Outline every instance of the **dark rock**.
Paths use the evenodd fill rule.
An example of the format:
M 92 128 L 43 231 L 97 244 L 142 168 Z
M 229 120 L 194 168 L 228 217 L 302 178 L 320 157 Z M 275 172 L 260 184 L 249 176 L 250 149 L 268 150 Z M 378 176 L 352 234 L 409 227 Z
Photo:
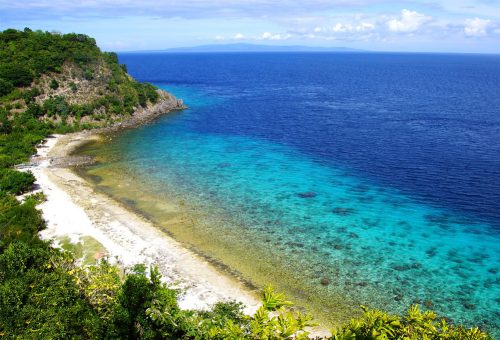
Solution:
M 405 271 L 409 269 L 408 266 L 404 265 L 397 265 L 393 266 L 393 269 L 397 271 Z
M 124 204 L 130 207 L 136 207 L 137 204 L 136 201 L 132 200 L 133 199 L 124 198 L 123 201 Z
M 96 175 L 88 175 L 88 176 L 93 183 L 97 183 L 98 184 L 102 182 L 103 180 L 104 179 L 100 176 Z
M 417 262 L 411 265 L 412 270 L 413 269 L 418 269 L 422 267 L 422 264 Z
M 433 303 L 432 300 L 425 300 L 424 303 L 423 303 L 426 308 L 431 308 L 433 307 Z
M 422 267 L 422 266 L 420 263 L 416 262 L 417 263 L 410 264 L 396 265 L 392 267 L 394 270 L 401 271 L 406 271 L 412 269 L 418 269 Z
M 220 168 L 224 168 L 232 166 L 231 165 L 231 163 L 222 163 L 218 164 L 219 169 Z
M 295 242 L 288 242 L 285 244 L 291 247 L 298 248 L 303 248 L 304 246 L 304 244 L 303 243 Z
M 498 268 L 491 268 L 487 271 L 492 274 L 497 274 L 498 272 Z
M 426 250 L 426 254 L 430 257 L 434 257 L 437 253 L 437 249 L 436 247 L 432 247 Z
M 463 302 L 464 309 L 465 308 L 469 310 L 473 310 L 477 308 L 476 307 L 474 304 L 467 302 Z
M 338 227 L 337 230 L 339 233 L 345 233 L 347 232 L 347 228 L 345 227 Z
M 298 197 L 303 198 L 313 198 L 317 196 L 318 195 L 314 192 L 301 192 L 297 194 Z
M 336 214 L 340 216 L 346 216 L 351 214 L 354 213 L 355 210 L 352 208 L 337 207 L 333 209 L 332 208 L 332 213 Z
M 394 300 L 397 301 L 401 301 L 403 299 L 403 295 L 399 294 L 398 294 L 394 296 Z
M 363 281 L 356 284 L 356 285 L 361 287 L 365 287 L 368 286 L 368 282 Z
M 349 235 L 349 237 L 355 239 L 360 238 L 358 237 L 360 236 L 355 233 L 351 232 Z
M 320 282 L 322 284 L 320 285 L 326 286 L 330 284 L 331 282 L 331 280 L 327 278 L 322 278 Z

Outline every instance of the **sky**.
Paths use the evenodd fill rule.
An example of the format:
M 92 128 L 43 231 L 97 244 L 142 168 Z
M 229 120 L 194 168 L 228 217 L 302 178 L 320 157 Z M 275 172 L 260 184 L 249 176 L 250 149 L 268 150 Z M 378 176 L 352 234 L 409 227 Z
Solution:
M 26 27 L 48 31 L 85 33 L 95 38 L 102 50 L 117 51 L 156 50 L 210 44 L 247 43 L 276 45 L 298 45 L 332 47 L 346 47 L 377 51 L 485 53 L 500 53 L 500 0 L 409 0 L 397 1 L 375 0 L 261 0 L 144 0 L 140 1 L 122 0 L 0 0 L 0 30 L 11 28 L 22 29 Z

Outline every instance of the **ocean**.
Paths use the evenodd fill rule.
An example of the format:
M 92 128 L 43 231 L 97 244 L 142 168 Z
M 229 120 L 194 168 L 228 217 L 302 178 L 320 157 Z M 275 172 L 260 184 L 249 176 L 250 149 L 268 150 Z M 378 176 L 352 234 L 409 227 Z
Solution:
M 162 117 L 149 125 L 117 134 L 107 143 L 87 146 L 82 152 L 96 156 L 98 163 L 84 170 L 97 186 L 156 222 L 163 230 L 231 273 L 258 287 L 271 283 L 299 305 L 308 309 L 322 322 L 334 323 L 359 314 L 361 304 L 397 313 L 404 312 L 413 302 L 465 325 L 477 325 L 500 336 L 500 55 L 479 55 L 364 53 L 319 53 L 119 54 L 120 60 L 136 79 L 152 83 L 182 99 L 189 109 Z M 184 217 L 181 224 L 171 211 L 163 209 L 162 200 L 175 201 Z

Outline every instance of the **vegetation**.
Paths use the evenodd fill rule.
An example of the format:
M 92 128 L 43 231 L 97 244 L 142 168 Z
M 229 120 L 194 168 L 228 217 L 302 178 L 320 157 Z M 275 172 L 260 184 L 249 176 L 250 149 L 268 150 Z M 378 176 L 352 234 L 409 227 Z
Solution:
M 30 172 L 21 172 L 10 169 L 0 169 L 0 189 L 9 193 L 16 194 L 21 194 L 29 190 L 32 186 L 35 180 L 34 175 Z
M 80 34 L 59 34 L 26 29 L 22 31 L 10 29 L 0 32 L 0 106 L 7 111 L 6 116 L 12 119 L 15 113 L 26 111 L 36 119 L 78 126 L 82 123 L 100 126 L 114 122 L 133 112 L 136 108 L 143 107 L 158 100 L 158 94 L 155 87 L 150 84 L 137 82 L 128 75 L 124 66 L 120 65 L 116 53 L 101 53 L 93 38 Z
M 21 202 L 13 196 L 26 192 L 34 184 L 33 174 L 15 171 L 12 167 L 26 161 L 35 151 L 35 145 L 52 132 L 64 132 L 108 124 L 132 112 L 135 108 L 157 102 L 158 95 L 153 86 L 136 82 L 126 74 L 126 68 L 118 63 L 117 54 L 100 52 L 92 38 L 78 34 L 58 34 L 25 29 L 24 31 L 8 30 L 0 33 L 0 336 L 8 338 L 45 338 L 50 339 L 73 338 L 134 338 L 149 339 L 170 338 L 193 339 L 302 339 L 308 336 L 306 328 L 313 325 L 311 316 L 294 309 L 291 303 L 268 287 L 262 291 L 262 305 L 252 317 L 244 315 L 240 304 L 234 302 L 218 303 L 210 311 L 192 311 L 180 309 L 177 303 L 178 291 L 163 283 L 157 268 L 138 265 L 125 272 L 105 260 L 88 265 L 82 265 L 71 252 L 53 247 L 50 243 L 40 239 L 38 234 L 45 226 L 41 213 L 35 207 L 44 199 L 43 194 L 30 195 Z M 431 312 L 422 312 L 414 305 L 405 316 L 393 316 L 379 311 L 364 309 L 364 316 L 332 331 L 333 339 L 487 339 L 488 335 L 478 330 L 449 325 Z

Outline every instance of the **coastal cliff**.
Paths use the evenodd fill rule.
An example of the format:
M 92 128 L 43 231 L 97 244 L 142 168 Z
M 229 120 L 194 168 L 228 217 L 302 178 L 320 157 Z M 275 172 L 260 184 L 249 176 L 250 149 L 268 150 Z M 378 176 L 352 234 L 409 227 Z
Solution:
M 183 102 L 150 84 L 136 81 L 126 71 L 126 66 L 120 65 L 116 53 L 101 52 L 94 39 L 82 34 L 63 34 L 26 30 L 6 30 L 0 34 L 0 124 L 6 132 L 21 118 L 37 121 L 46 128 L 59 130 L 64 132 L 96 127 L 108 126 L 127 119 L 137 114 L 141 115 L 147 110 L 153 111 L 157 114 L 183 108 Z

